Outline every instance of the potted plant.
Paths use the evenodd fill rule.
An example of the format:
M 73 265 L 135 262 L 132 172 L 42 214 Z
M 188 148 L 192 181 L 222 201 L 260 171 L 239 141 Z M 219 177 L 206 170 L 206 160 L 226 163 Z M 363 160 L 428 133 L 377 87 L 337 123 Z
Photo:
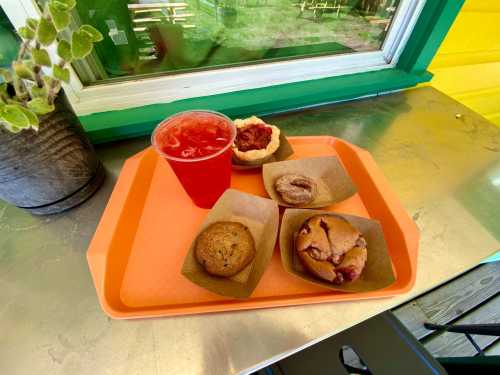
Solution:
M 35 214 L 46 214 L 59 212 L 75 206 L 89 197 L 98 189 L 104 178 L 103 169 L 78 119 L 61 90 L 61 82 L 70 82 L 70 71 L 67 67 L 73 60 L 85 58 L 92 51 L 93 43 L 101 41 L 104 37 L 91 25 L 82 25 L 78 30 L 69 31 L 70 12 L 76 5 L 76 0 L 49 0 L 45 5 L 40 19 L 27 18 L 26 25 L 17 30 L 22 39 L 18 57 L 11 64 L 12 69 L 1 69 L 0 74 L 3 78 L 0 88 L 0 198 Z M 50 57 L 46 48 L 56 43 L 58 59 L 54 62 Z

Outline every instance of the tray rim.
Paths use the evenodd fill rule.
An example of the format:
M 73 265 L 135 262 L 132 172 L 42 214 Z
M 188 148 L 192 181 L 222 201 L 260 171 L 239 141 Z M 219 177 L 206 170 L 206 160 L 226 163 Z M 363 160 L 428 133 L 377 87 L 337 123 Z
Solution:
M 396 274 L 396 280 L 392 285 L 380 290 L 367 292 L 338 294 L 325 289 L 325 293 L 321 294 L 292 296 L 282 296 L 271 298 L 240 300 L 230 299 L 199 305 L 168 305 L 150 306 L 143 308 L 130 308 L 126 311 L 115 308 L 108 300 L 105 292 L 107 282 L 106 271 L 109 265 L 108 247 L 102 245 L 105 241 L 109 246 L 113 240 L 122 210 L 138 173 L 140 169 L 140 165 L 145 163 L 146 159 L 153 158 L 158 159 L 151 147 L 145 149 L 127 159 L 123 166 L 122 171 L 137 164 L 133 173 L 120 174 L 97 227 L 86 254 L 89 268 L 101 307 L 106 314 L 115 319 L 126 319 L 184 315 L 275 307 L 294 306 L 328 302 L 362 300 L 378 298 L 387 298 L 408 292 L 415 285 L 417 259 L 418 255 L 419 231 L 417 225 L 412 221 L 386 179 L 384 175 L 369 152 L 347 141 L 331 136 L 288 136 L 288 140 L 304 143 L 321 143 L 333 146 L 336 142 L 352 149 L 360 163 L 373 182 L 389 199 L 384 199 L 387 207 L 393 216 L 397 216 L 399 225 L 403 230 L 409 260 L 410 277 L 402 286 L 397 286 L 399 278 Z

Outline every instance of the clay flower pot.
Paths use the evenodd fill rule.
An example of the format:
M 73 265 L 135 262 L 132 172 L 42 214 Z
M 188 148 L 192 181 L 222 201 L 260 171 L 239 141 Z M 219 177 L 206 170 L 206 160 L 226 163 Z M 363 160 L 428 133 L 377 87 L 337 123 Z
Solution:
M 104 170 L 83 130 L 77 117 L 62 92 L 56 101 L 56 110 L 40 117 L 39 131 L 25 130 L 18 133 L 11 133 L 0 126 L 0 199 L 27 210 L 34 214 L 48 214 L 57 213 L 71 208 L 83 202 L 98 190 L 104 179 Z

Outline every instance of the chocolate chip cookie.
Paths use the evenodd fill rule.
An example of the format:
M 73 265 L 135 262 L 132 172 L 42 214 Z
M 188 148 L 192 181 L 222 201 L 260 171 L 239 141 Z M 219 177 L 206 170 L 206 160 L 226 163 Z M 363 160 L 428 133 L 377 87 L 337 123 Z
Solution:
M 254 258 L 256 254 L 254 240 L 248 228 L 241 223 L 229 222 L 217 222 L 212 224 L 200 233 L 196 241 L 195 248 L 195 255 L 197 260 L 208 273 L 216 276 L 229 277 L 233 276 L 245 268 Z

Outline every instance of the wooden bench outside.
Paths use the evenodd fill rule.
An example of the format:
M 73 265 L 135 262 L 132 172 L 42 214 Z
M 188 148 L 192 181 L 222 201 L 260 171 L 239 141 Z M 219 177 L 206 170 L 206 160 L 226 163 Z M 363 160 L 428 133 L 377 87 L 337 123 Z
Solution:
M 342 0 L 304 0 L 304 1 L 297 3 L 291 5 L 300 9 L 298 17 L 301 17 L 305 11 L 312 11 L 314 19 L 320 21 L 325 10 L 329 10 L 336 11 L 336 17 L 338 18 L 340 15 L 340 11 L 344 8 L 350 8 L 342 5 Z
M 481 265 L 449 282 L 393 310 L 398 319 L 403 323 L 434 357 L 465 357 L 476 356 L 478 352 L 464 334 L 448 332 L 438 332 L 427 330 L 424 326 L 424 322 L 439 324 L 500 324 L 500 261 Z M 487 355 L 500 355 L 500 338 L 492 336 L 471 335 L 478 346 Z

